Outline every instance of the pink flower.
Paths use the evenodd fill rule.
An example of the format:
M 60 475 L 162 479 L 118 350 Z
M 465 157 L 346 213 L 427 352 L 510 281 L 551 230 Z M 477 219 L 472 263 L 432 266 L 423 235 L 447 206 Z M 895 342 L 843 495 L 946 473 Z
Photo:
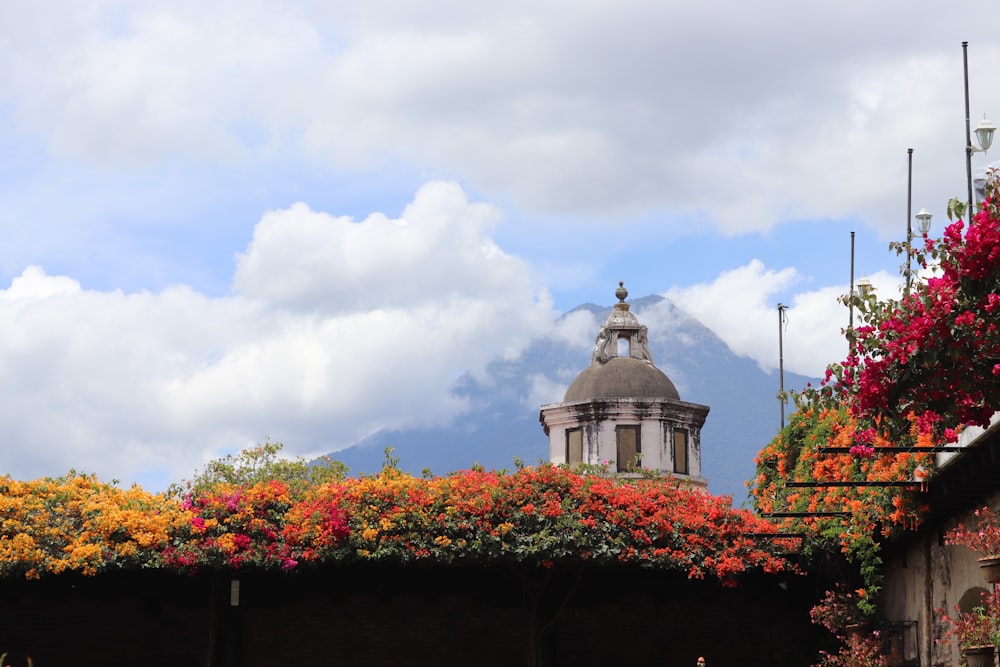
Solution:
M 869 445 L 863 444 L 856 444 L 849 449 L 849 453 L 859 458 L 872 458 L 875 454 L 875 449 Z
M 970 326 L 974 323 L 975 317 L 973 312 L 967 310 L 955 318 L 955 326 Z

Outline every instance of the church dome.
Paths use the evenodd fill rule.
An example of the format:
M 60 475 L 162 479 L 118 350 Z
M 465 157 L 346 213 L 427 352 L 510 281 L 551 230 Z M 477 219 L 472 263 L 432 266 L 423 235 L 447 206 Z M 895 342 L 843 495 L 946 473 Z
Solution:
M 652 365 L 631 357 L 613 357 L 604 363 L 588 366 L 570 385 L 564 397 L 564 402 L 572 402 L 603 398 L 662 398 L 679 400 L 679 395 L 672 381 L 661 371 Z
M 590 365 L 570 385 L 564 397 L 564 402 L 573 402 L 601 398 L 654 398 L 679 400 L 679 395 L 672 381 L 660 370 L 654 366 L 648 343 L 647 327 L 641 324 L 629 310 L 629 304 L 625 302 L 628 293 L 620 282 L 615 294 L 619 300 L 608 319 L 598 333 Z

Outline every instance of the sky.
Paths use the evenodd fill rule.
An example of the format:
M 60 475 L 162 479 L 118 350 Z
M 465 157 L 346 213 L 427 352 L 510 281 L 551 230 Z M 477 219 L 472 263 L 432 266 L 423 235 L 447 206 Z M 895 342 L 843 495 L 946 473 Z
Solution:
M 486 378 L 490 360 L 515 357 L 535 338 L 561 335 L 569 345 L 590 346 L 600 322 L 558 326 L 558 317 L 585 301 L 610 306 L 619 280 L 637 297 L 664 294 L 770 373 L 779 366 L 777 303 L 789 306 L 781 343 L 785 370 L 813 376 L 844 356 L 848 311 L 836 299 L 850 290 L 853 241 L 854 278 L 868 277 L 885 296 L 899 296 L 901 260 L 887 246 L 906 237 L 908 183 L 912 214 L 925 206 L 934 216 L 931 235 L 942 233 L 947 199 L 966 193 L 963 41 L 967 41 L 972 126 L 985 115 L 1000 123 L 1000 4 L 959 0 L 953 3 L 850 0 L 824 4 L 771 0 L 748 3 L 654 1 L 473 3 L 453 0 L 355 2 L 38 0 L 0 3 L 0 354 L 0 472 L 25 480 L 80 470 L 157 489 L 190 476 L 206 461 L 271 438 L 296 457 L 336 451 L 379 429 L 445 425 L 469 407 L 450 393 L 463 372 Z M 997 157 L 998 148 L 972 158 L 977 173 Z M 549 401 L 560 401 L 563 385 L 553 380 Z

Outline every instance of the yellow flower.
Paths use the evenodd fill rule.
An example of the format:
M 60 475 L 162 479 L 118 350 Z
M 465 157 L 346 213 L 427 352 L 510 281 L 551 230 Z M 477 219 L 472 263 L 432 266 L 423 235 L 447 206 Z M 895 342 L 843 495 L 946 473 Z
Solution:
M 223 550 L 229 553 L 235 552 L 236 548 L 233 534 L 229 533 L 225 533 L 218 538 L 218 544 Z

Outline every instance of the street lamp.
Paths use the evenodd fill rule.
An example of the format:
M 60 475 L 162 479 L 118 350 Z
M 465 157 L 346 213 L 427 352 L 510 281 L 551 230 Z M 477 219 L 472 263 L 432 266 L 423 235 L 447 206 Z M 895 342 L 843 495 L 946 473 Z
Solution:
M 907 223 L 906 250 L 907 256 L 904 290 L 904 296 L 908 296 L 912 285 L 912 272 L 911 267 L 913 252 L 913 234 L 911 222 L 911 216 L 910 195 L 911 189 L 908 184 Z M 923 206 L 920 211 L 916 214 L 917 226 L 917 230 L 921 236 L 926 236 L 929 232 L 931 224 L 932 214 Z M 908 149 L 910 160 L 910 165 L 912 166 L 912 149 Z M 912 175 L 912 168 L 910 172 Z
M 932 215 L 925 207 L 922 207 L 920 211 L 916 215 L 918 230 L 921 236 L 926 236 L 930 230 Z
M 973 199 L 973 185 L 971 159 L 974 152 L 986 152 L 990 148 L 996 128 L 994 124 L 984 117 L 977 127 L 975 132 L 978 142 L 978 147 L 972 143 L 971 134 L 970 109 L 969 96 L 967 42 L 962 42 L 963 53 L 965 108 L 966 140 L 966 159 L 968 194 L 968 215 L 970 227 L 972 223 L 973 211 L 975 203 Z
M 870 280 L 866 276 L 862 276 L 862 278 L 857 282 L 858 290 L 860 294 L 863 298 L 868 296 L 874 293 L 875 289 Z

